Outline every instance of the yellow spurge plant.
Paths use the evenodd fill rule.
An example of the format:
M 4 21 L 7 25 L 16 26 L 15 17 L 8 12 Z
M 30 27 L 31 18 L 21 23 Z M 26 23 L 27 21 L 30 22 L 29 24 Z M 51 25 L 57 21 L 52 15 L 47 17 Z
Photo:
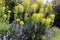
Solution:
M 5 18 L 7 18 L 7 15 L 5 14 L 2 16 Z
M 28 22 L 29 21 L 29 17 L 25 17 L 25 22 Z
M 42 8 L 44 7 L 40 8 L 39 13 L 43 13 L 44 12 L 44 8 Z
M 21 13 L 25 10 L 24 9 L 23 5 L 19 4 L 18 7 L 19 12 Z
M 7 16 L 9 21 L 11 14 L 10 16 L 11 11 L 9 9 L 8 11 L 8 15 Z
M 8 9 L 8 13 L 11 13 L 10 9 L 9 11 Z
M 51 11 L 52 11 L 53 7 L 52 9 L 53 4 L 51 3 L 47 3 L 45 11 L 47 13 Z
M 41 8 L 43 5 L 43 0 L 37 0 L 38 7 Z
M 25 18 L 29 17 L 28 16 L 28 13 L 25 13 Z
M 28 16 L 28 13 L 26 13 L 25 16 Z
M 53 4 L 51 3 L 47 3 L 47 7 L 51 7 L 52 9 Z
M 44 17 L 44 14 L 43 13 L 39 13 L 39 18 L 40 22 Z
M 15 6 L 14 9 L 14 21 L 17 17 L 18 11 L 18 6 Z
M 37 23 L 39 21 L 40 15 L 38 14 L 33 14 L 32 17 L 33 22 Z
M 18 6 L 15 6 L 14 9 L 14 13 L 16 13 L 17 15 L 18 11 Z
M 25 16 L 25 20 L 26 22 L 29 21 L 28 13 L 26 13 Z
M 51 17 L 52 21 L 54 21 L 55 15 L 56 14 L 50 14 L 50 19 Z
M 0 6 L 4 6 L 5 4 L 5 0 L 0 0 Z
M 20 21 L 20 26 L 23 26 L 24 24 L 24 22 L 22 21 Z
M 31 5 L 31 11 L 34 12 L 35 12 L 38 6 L 35 2 L 34 4 Z
M 43 18 L 41 21 L 41 22 L 44 26 L 46 22 L 46 18 Z
M 20 22 L 20 19 L 18 18 L 14 21 L 19 22 Z
M 2 1 L 0 1 L 0 4 L 2 4 Z
M 30 0 L 24 0 L 24 4 L 23 2 L 24 7 L 24 11 L 27 11 L 30 5 Z
M 24 12 L 24 8 L 22 4 L 18 4 L 18 5 L 14 7 L 14 11 L 15 15 L 14 13 L 14 18 L 15 20 L 18 16 L 18 13 L 23 13 Z
M 7 18 L 7 15 L 5 14 L 3 16 L 5 22 Z
M 47 13 L 49 12 L 48 7 L 45 8 L 45 9 L 46 14 Z
M 17 14 L 19 11 L 21 14 L 24 10 L 24 9 L 23 5 L 19 4 L 18 5 L 14 7 L 14 8 Z
M 46 25 L 47 28 L 49 28 L 52 21 L 51 18 L 47 18 L 46 21 L 45 25 Z
M 1 7 L 0 8 L 0 12 L 3 14 L 4 13 L 6 8 L 5 7 L 5 6 Z

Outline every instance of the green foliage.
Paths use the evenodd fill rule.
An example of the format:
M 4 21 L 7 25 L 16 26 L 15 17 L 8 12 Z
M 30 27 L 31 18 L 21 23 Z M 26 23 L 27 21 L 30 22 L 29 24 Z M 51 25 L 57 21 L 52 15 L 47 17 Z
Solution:
M 60 40 L 60 32 L 59 32 L 55 34 L 54 33 L 51 37 L 51 40 Z M 42 39 L 43 40 L 49 40 L 47 36 L 43 36 Z
M 60 32 L 59 32 L 55 34 L 53 34 L 52 39 L 53 40 L 60 40 Z
M 1 34 L 5 34 L 9 32 L 10 26 L 9 24 L 4 23 L 0 23 L 0 32 Z

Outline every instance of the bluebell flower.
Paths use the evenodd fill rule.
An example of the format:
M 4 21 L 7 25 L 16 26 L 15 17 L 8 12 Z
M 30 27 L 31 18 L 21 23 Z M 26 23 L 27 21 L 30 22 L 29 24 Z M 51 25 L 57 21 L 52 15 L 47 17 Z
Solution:
M 8 35 L 4 35 L 3 40 L 8 40 Z
M 10 24 L 12 31 L 16 31 L 17 33 L 20 32 L 20 25 L 17 23 L 12 23 Z
M 26 33 L 27 30 L 23 27 L 22 30 L 23 33 Z
M 53 36 L 53 32 L 50 30 L 52 29 L 48 30 L 47 31 L 47 36 L 49 40 L 51 40 L 52 34 Z

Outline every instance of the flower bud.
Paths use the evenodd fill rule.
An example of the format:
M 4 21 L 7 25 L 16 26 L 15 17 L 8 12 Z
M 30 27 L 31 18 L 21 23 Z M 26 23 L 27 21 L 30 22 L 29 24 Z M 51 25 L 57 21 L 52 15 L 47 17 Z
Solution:
M 14 13 L 18 13 L 18 6 L 15 6 L 14 9 Z
M 19 22 L 20 20 L 21 19 L 16 19 L 16 22 Z
M 20 5 L 15 6 L 15 8 L 14 8 L 16 12 L 18 12 L 22 13 L 24 10 L 24 9 L 23 5 L 19 4 Z
M 39 13 L 40 19 L 39 17 L 40 22 L 43 18 L 45 16 L 41 13 Z
M 2 4 L 2 1 L 0 1 L 0 4 Z
M 45 8 L 45 9 L 46 14 L 47 13 L 49 12 L 48 7 Z
M 33 14 L 32 17 L 33 22 L 37 23 L 39 20 L 39 16 L 40 18 L 39 14 Z
M 20 21 L 20 25 L 23 26 L 24 24 L 24 22 L 22 21 Z
M 39 12 L 42 13 L 43 13 L 44 9 L 45 8 L 40 8 Z
M 27 11 L 29 7 L 30 3 L 30 0 L 24 0 L 24 11 Z
M 37 3 L 40 9 L 43 5 L 43 0 L 37 0 Z
M 5 14 L 4 13 L 3 17 L 6 22 L 7 15 Z
M 7 18 L 7 15 L 5 14 L 2 16 L 5 18 Z
M 51 3 L 47 3 L 47 7 L 52 7 L 54 5 Z
M 47 3 L 47 6 L 45 10 L 46 10 L 46 13 L 50 12 L 52 9 L 53 4 L 49 3 Z
M 10 9 L 9 11 L 8 9 L 8 13 L 11 13 Z
M 25 16 L 28 16 L 28 13 L 26 13 Z
M 29 20 L 28 13 L 26 13 L 25 16 L 25 21 L 28 22 Z
M 3 13 L 5 12 L 5 5 L 4 7 L 0 7 L 0 12 Z
M 25 17 L 25 21 L 28 22 L 29 21 L 29 17 Z
M 17 21 L 13 20 L 13 24 L 14 23 Z
M 18 7 L 19 12 L 21 13 L 25 10 L 24 9 L 23 5 L 19 4 Z
M 31 11 L 34 12 L 36 11 L 38 5 L 35 3 L 36 4 L 32 4 L 31 7 Z
M 55 15 L 53 14 L 51 14 L 50 17 L 53 21 L 55 17 Z
M 43 18 L 41 21 L 42 24 L 45 24 L 46 20 L 46 18 Z
M 49 28 L 52 21 L 49 17 L 48 19 L 47 17 L 46 22 L 45 24 L 47 28 Z

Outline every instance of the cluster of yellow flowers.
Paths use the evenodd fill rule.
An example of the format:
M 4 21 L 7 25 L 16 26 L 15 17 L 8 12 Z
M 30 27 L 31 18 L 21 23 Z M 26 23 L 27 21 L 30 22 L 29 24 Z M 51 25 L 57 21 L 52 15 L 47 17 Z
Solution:
M 20 25 L 23 26 L 24 24 L 24 22 L 22 21 L 20 21 Z
M 1 7 L 0 8 L 0 13 L 4 13 L 6 8 L 5 7 L 5 6 Z
M 29 21 L 28 13 L 25 14 L 25 19 L 24 19 L 26 22 Z
M 4 6 L 5 4 L 5 0 L 0 0 L 0 6 Z
M 48 29 L 53 21 L 54 22 L 55 15 L 53 14 L 51 14 L 49 18 L 45 19 L 47 18 L 43 18 L 41 21 L 41 23 L 47 27 Z
M 52 21 L 49 17 L 48 19 L 47 17 L 46 22 L 45 24 L 47 28 L 49 28 Z
M 54 21 L 55 16 L 56 15 L 52 14 L 51 13 L 50 18 Z
M 44 14 L 40 13 L 36 14 L 33 14 L 32 17 L 33 22 L 37 23 L 37 22 L 41 21 L 40 22 L 48 28 L 49 28 L 51 23 L 54 22 L 55 15 L 54 14 L 50 14 L 50 16 L 46 18 L 45 19 Z
M 38 6 L 35 2 L 34 4 L 31 5 L 31 11 L 35 12 Z
M 18 18 L 16 19 L 12 22 L 16 22 L 20 24 L 21 27 L 22 25 L 23 27 L 24 23 L 21 19 Z
M 43 5 L 43 0 L 37 0 L 37 3 L 40 9 Z
M 52 9 L 53 4 L 49 3 L 47 3 L 45 11 L 47 13 L 53 10 Z
M 23 3 L 24 7 L 24 11 L 27 11 L 30 5 L 30 0 L 24 0 L 24 5 Z
M 52 6 L 54 5 L 50 3 L 48 3 L 46 4 L 46 7 L 43 7 L 43 0 L 37 0 L 37 3 L 34 3 L 30 5 L 30 0 L 24 0 L 23 4 L 19 4 L 17 6 L 15 6 L 15 10 L 16 10 L 15 12 L 17 13 L 17 12 L 20 12 L 23 13 L 23 11 L 26 11 L 26 13 L 25 13 L 25 21 L 27 22 L 29 19 L 32 19 L 32 20 L 35 23 L 41 22 L 42 24 L 49 28 L 50 25 L 51 23 L 54 22 L 55 14 L 50 14 L 46 18 L 45 15 L 46 13 L 50 13 L 52 11 Z M 27 17 L 29 14 L 28 14 L 28 10 L 30 8 L 31 11 L 30 12 L 33 12 L 32 16 L 29 18 L 29 17 Z M 22 25 L 25 24 L 22 22 L 19 23 L 22 24 Z M 38 10 L 40 12 L 37 13 L 36 11 Z M 17 19 L 18 22 L 20 19 Z M 18 11 L 16 12 L 16 11 Z
M 4 0 L 0 0 L 0 16 L 1 20 L 5 19 L 3 20 L 6 21 L 7 15 L 5 13 L 5 9 L 6 9 L 5 5 L 5 1 Z
M 41 21 L 44 16 L 42 13 L 36 13 L 32 15 L 32 20 L 35 22 Z
M 45 17 L 45 14 L 48 13 L 52 11 L 52 7 L 54 5 L 50 3 L 47 3 L 46 7 L 42 7 L 45 6 L 43 4 L 43 0 L 37 0 L 37 2 L 32 4 L 31 5 L 30 0 L 24 0 L 23 4 L 21 4 L 21 3 L 15 6 L 13 10 L 14 12 L 14 17 L 15 19 L 14 20 L 20 24 L 22 27 L 24 24 L 25 23 L 22 21 L 23 17 L 23 13 L 25 18 L 24 22 L 25 21 L 26 21 L 26 22 L 30 20 L 28 19 L 33 19 L 31 20 L 35 23 L 41 22 L 41 23 L 49 28 L 49 27 L 52 21 L 53 23 L 55 16 L 55 14 L 49 14 L 49 16 L 47 17 Z M 6 9 L 6 8 L 7 7 L 3 6 L 4 7 L 0 6 L 0 13 L 4 14 L 3 15 L 4 20 L 6 20 L 8 18 L 9 20 L 10 16 L 11 10 L 8 10 L 8 14 L 7 15 L 4 13 Z M 28 14 L 30 13 L 28 11 L 29 8 L 30 10 L 29 11 L 32 12 L 32 16 Z M 1 2 L 2 0 L 0 2 L 1 5 L 3 3 Z M 21 17 L 22 15 L 22 19 L 20 18 L 19 17 Z M 19 15 L 21 16 L 17 17 Z M 38 9 L 38 13 L 37 11 Z M 27 16 L 29 15 L 29 17 Z M 25 15 L 24 13 L 25 12 Z M 21 14 L 19 14 L 19 13 L 20 13 Z
M 44 25 L 46 21 L 46 18 L 43 18 L 41 21 L 42 24 Z
M 40 21 L 42 24 L 43 25 L 45 25 L 48 29 L 53 21 L 54 23 L 55 14 L 50 14 L 46 17 L 45 18 L 45 13 L 43 12 L 49 13 L 53 10 L 52 9 L 53 4 L 49 3 L 47 3 L 46 8 L 40 7 L 39 12 L 40 13 L 34 13 L 32 16 L 33 23 L 34 21 L 36 23 Z M 36 12 L 37 7 L 42 4 L 37 5 L 39 4 L 36 4 L 34 5 L 30 8 L 35 9 Z M 44 3 L 40 0 L 38 0 L 42 3 Z M 39 2 L 38 1 L 38 3 L 39 3 Z M 44 12 L 44 10 L 45 10 L 45 11 Z
M 20 19 L 17 19 L 14 21 L 19 22 L 20 22 Z
M 35 22 L 35 23 L 39 21 L 39 14 L 33 14 L 32 17 L 33 22 Z
M 17 13 L 20 12 L 21 14 L 24 10 L 24 9 L 23 5 L 19 4 L 20 5 L 15 6 L 15 8 L 14 8 Z
M 44 8 L 42 8 L 44 7 L 40 8 L 39 12 L 42 13 L 44 12 Z
M 7 15 L 5 14 L 3 16 L 5 22 L 7 18 Z

